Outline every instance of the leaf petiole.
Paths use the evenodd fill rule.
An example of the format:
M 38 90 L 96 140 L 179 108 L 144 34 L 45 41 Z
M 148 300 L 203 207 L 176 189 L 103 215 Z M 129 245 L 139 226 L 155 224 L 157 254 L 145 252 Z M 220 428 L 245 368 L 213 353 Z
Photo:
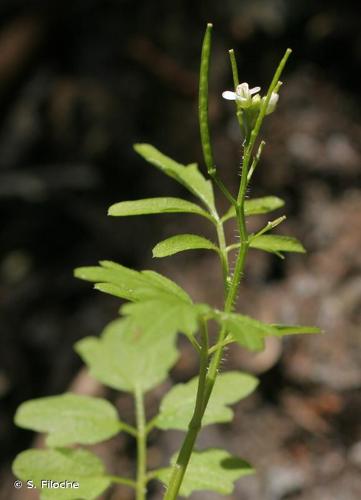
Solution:
M 254 234 L 250 234 L 249 237 L 249 242 L 250 242 L 265 233 L 271 230 L 279 225 L 286 220 L 287 217 L 284 215 L 272 221 L 269 221 L 266 226 L 264 226 L 261 230 Z
M 234 339 L 228 338 L 230 339 L 225 338 L 225 340 L 220 344 L 218 343 L 214 344 L 210 349 L 209 347 L 208 354 L 209 356 L 219 349 L 220 347 L 222 348 L 234 342 Z
M 138 434 L 136 428 L 128 424 L 127 424 L 122 421 L 120 421 L 120 430 L 123 431 L 136 438 Z
M 256 156 L 254 157 L 250 167 L 249 171 L 247 175 L 247 183 L 249 183 L 256 168 L 260 159 L 263 150 L 266 143 L 262 140 L 259 145 Z
M 119 484 L 123 485 L 128 486 L 134 489 L 136 488 L 136 482 L 133 480 L 119 476 L 113 475 L 108 475 L 107 477 L 113 482 L 111 483 Z

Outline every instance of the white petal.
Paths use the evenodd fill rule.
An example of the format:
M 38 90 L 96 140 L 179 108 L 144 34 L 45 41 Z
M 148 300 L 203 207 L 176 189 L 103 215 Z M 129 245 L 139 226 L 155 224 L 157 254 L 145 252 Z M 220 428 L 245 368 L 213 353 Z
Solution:
M 242 98 L 247 99 L 249 98 L 249 88 L 248 83 L 244 82 L 240 84 L 239 84 L 236 89 L 236 93 L 238 98 Z
M 249 92 L 251 95 L 256 93 L 260 91 L 261 89 L 261 87 L 255 87 L 251 89 L 250 88 Z
M 236 93 L 231 91 L 225 91 L 222 93 L 222 97 L 227 100 L 236 100 Z
M 266 112 L 266 114 L 270 114 L 275 110 L 277 103 L 279 99 L 279 95 L 277 93 L 273 92 L 271 95 Z M 265 98 L 266 97 L 262 98 L 265 99 Z
M 277 103 L 279 99 L 279 95 L 278 94 L 273 92 L 271 95 L 271 97 L 269 103 L 270 104 L 275 106 Z

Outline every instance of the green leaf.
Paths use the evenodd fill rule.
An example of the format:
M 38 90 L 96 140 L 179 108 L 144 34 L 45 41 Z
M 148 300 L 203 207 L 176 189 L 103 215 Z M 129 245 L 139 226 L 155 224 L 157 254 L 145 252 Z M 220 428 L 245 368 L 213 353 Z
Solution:
M 317 327 L 309 326 L 294 325 L 290 325 L 272 324 L 272 327 L 276 329 L 277 331 L 277 336 L 281 336 L 299 334 L 316 334 L 321 333 L 321 329 Z
M 161 335 L 162 338 L 176 334 L 178 332 L 188 335 L 192 335 L 198 328 L 198 321 L 199 317 L 208 311 L 208 306 L 201 304 L 191 304 L 170 295 L 165 294 L 137 303 L 128 303 L 122 306 L 121 311 L 124 315 L 131 316 L 134 322 L 146 335 L 151 337 Z
M 268 252 L 282 255 L 282 252 L 290 252 L 305 253 L 306 251 L 300 242 L 295 238 L 287 236 L 275 235 L 261 235 L 251 239 L 250 243 L 250 247 Z
M 213 391 L 202 422 L 203 426 L 215 423 L 219 423 L 231 421 L 233 417 L 233 411 L 228 407 L 246 397 L 254 391 L 258 384 L 258 380 L 254 377 L 250 375 L 237 372 L 228 372 L 218 375 L 216 380 Z M 156 426 L 164 430 L 169 429 L 187 430 L 188 424 L 191 419 L 195 404 L 197 390 L 198 378 L 197 376 L 185 384 L 179 384 L 173 387 L 164 398 L 160 406 L 160 412 L 156 419 Z
M 140 273 L 115 263 L 107 261 L 101 261 L 100 266 L 84 267 L 75 269 L 74 273 L 75 277 L 92 282 L 112 285 L 113 289 L 113 295 L 116 291 L 118 296 L 130 300 L 136 300 L 142 297 L 142 292 L 148 288 L 147 282 Z
M 191 457 L 179 494 L 186 497 L 191 496 L 192 492 L 205 490 L 218 492 L 223 495 L 230 495 L 234 488 L 233 483 L 240 478 L 254 473 L 255 472 L 249 463 L 237 457 L 230 455 L 227 451 L 219 449 L 211 449 L 200 452 L 194 452 Z M 172 469 L 168 468 L 159 471 L 158 478 L 168 486 L 171 477 Z M 176 455 L 172 459 L 172 464 L 176 463 Z
M 264 349 L 264 336 L 278 335 L 278 330 L 270 324 L 263 323 L 248 316 L 242 315 L 235 313 L 220 313 L 217 314 L 216 318 L 218 322 L 226 327 L 229 336 L 234 339 L 237 343 L 246 348 L 253 351 L 258 351 Z
M 142 275 L 146 277 L 148 281 L 148 284 L 153 286 L 166 293 L 172 294 L 185 301 L 192 304 L 192 301 L 188 294 L 178 285 L 174 282 L 168 278 L 152 270 L 146 270 L 142 271 Z
M 116 409 L 107 401 L 103 399 L 68 393 L 63 395 L 47 397 L 31 400 L 20 405 L 15 416 L 15 422 L 18 426 L 40 432 L 49 433 L 46 441 L 48 446 L 57 447 L 72 444 L 93 444 L 107 439 L 115 435 L 121 430 L 121 426 Z
M 80 488 L 50 488 L 45 485 L 41 490 L 41 500 L 65 500 L 84 499 L 89 500 L 97 498 L 112 482 L 106 475 L 103 463 L 95 454 L 83 449 L 54 449 L 46 450 L 35 449 L 22 452 L 16 458 L 13 464 L 13 473 L 24 482 L 32 480 L 35 486 L 40 489 L 42 480 L 49 480 L 61 482 L 66 481 L 77 482 Z
M 158 243 L 153 249 L 153 257 L 158 257 L 158 258 L 170 256 L 183 251 L 197 249 L 205 249 L 212 250 L 218 252 L 217 246 L 207 239 L 198 235 L 192 234 L 181 234 L 169 238 Z
M 148 331 L 140 329 L 131 319 L 118 319 L 108 325 L 100 338 L 88 337 L 75 343 L 75 349 L 89 368 L 92 376 L 111 388 L 134 393 L 138 387 L 144 393 L 162 382 L 167 376 L 168 372 L 177 360 L 178 354 L 175 345 L 175 337 L 171 335 L 166 336 L 162 330 L 154 330 L 151 336 Z
M 96 289 L 127 300 L 136 301 L 142 300 L 162 294 L 167 294 L 174 295 L 181 299 L 190 303 L 192 302 L 188 294 L 180 287 L 175 283 L 169 279 L 152 271 L 147 271 L 139 272 L 110 261 L 101 261 L 100 266 L 84 267 L 75 269 L 74 273 L 75 277 L 88 281 L 96 283 Z
M 244 208 L 246 217 L 247 216 L 269 213 L 285 205 L 285 201 L 275 196 L 268 196 L 266 197 L 256 198 L 248 200 L 245 200 Z M 236 217 L 236 214 L 234 206 L 231 206 L 227 213 L 222 217 L 222 221 L 226 221 L 231 218 Z
M 212 214 L 216 213 L 213 190 L 211 182 L 203 177 L 196 164 L 192 164 L 187 166 L 180 164 L 163 154 L 154 147 L 148 144 L 135 144 L 134 147 L 135 151 L 143 157 L 147 161 L 162 171 L 162 172 L 176 180 L 202 201 Z
M 169 197 L 161 197 L 159 198 L 153 198 L 130 201 L 119 202 L 111 206 L 108 211 L 108 215 L 113 216 L 133 216 L 150 214 L 173 213 L 191 213 L 201 215 L 209 219 L 209 215 L 207 212 L 197 205 L 188 201 L 179 198 Z

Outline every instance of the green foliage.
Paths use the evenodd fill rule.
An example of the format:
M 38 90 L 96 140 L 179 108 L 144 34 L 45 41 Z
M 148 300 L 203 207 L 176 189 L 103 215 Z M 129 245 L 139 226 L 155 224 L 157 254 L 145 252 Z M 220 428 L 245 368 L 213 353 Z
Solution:
M 244 315 L 233 313 L 218 313 L 216 317 L 217 321 L 223 326 L 224 326 L 230 338 L 242 346 L 252 351 L 258 351 L 264 349 L 264 338 L 267 336 L 278 335 L 278 330 L 272 325 L 264 323 Z
M 158 243 L 153 250 L 153 257 L 166 257 L 185 250 L 202 249 L 216 251 L 220 259 L 223 274 L 224 304 L 220 310 L 203 303 L 194 303 L 188 293 L 173 281 L 153 271 L 136 271 L 110 261 L 101 261 L 98 266 L 82 267 L 75 270 L 75 277 L 94 283 L 95 289 L 127 301 L 120 309 L 121 317 L 108 325 L 100 337 L 87 337 L 76 343 L 75 348 L 87 366 L 92 376 L 110 388 L 131 393 L 134 399 L 135 426 L 122 422 L 113 406 L 105 400 L 72 394 L 47 397 L 23 403 L 16 413 L 15 421 L 19 426 L 48 434 L 46 444 L 50 449 L 25 451 L 16 458 L 13 465 L 14 474 L 25 481 L 30 479 L 39 488 L 43 479 L 58 481 L 79 481 L 80 488 L 76 490 L 69 488 L 58 489 L 41 488 L 41 498 L 46 500 L 91 499 L 98 497 L 112 482 L 135 488 L 136 500 L 145 500 L 148 480 L 158 478 L 167 485 L 164 500 L 176 500 L 179 494 L 189 496 L 193 491 L 210 490 L 225 495 L 232 494 L 234 480 L 254 472 L 249 464 L 223 450 L 212 449 L 199 452 L 193 450 L 199 430 L 206 425 L 228 422 L 233 418 L 232 405 L 251 394 L 257 388 L 258 380 L 250 375 L 233 371 L 219 374 L 223 351 L 227 344 L 234 343 L 252 351 L 263 350 L 266 337 L 320 332 L 318 328 L 309 326 L 268 324 L 235 312 L 235 303 L 249 248 L 259 249 L 283 257 L 283 252 L 305 253 L 305 249 L 296 238 L 267 234 L 284 221 L 285 215 L 273 220 L 255 234 L 248 234 L 246 220 L 248 216 L 269 213 L 283 206 L 284 201 L 274 195 L 246 200 L 252 176 L 259 162 L 265 142 L 257 142 L 264 118 L 275 110 L 281 84 L 280 77 L 290 52 L 286 51 L 264 96 L 258 94 L 259 88 L 250 89 L 246 82 L 240 84 L 234 51 L 230 53 L 235 92 L 227 91 L 225 97 L 235 100 L 236 117 L 241 131 L 242 156 L 240 182 L 236 196 L 231 193 L 221 179 L 213 158 L 208 119 L 208 82 L 212 25 L 208 24 L 202 48 L 199 95 L 199 118 L 202 148 L 207 169 L 212 181 L 206 179 L 195 164 L 181 165 L 148 144 L 136 144 L 135 149 L 145 160 L 178 182 L 203 203 L 203 207 L 181 198 L 167 197 L 118 202 L 109 208 L 109 215 L 117 217 L 169 213 L 189 213 L 205 217 L 213 223 L 217 243 L 196 234 L 179 234 Z M 138 461 L 135 480 L 107 474 L 97 455 L 83 449 L 58 448 L 75 444 L 90 445 L 110 438 L 123 430 L 135 438 Z M 165 381 L 178 358 L 176 343 L 178 333 L 185 334 L 199 356 L 199 375 L 186 383 L 176 385 L 163 397 L 158 414 L 148 424 L 144 400 L 144 394 Z M 172 459 L 172 467 L 154 471 L 147 471 L 146 447 L 148 434 L 155 427 L 162 430 L 174 429 L 187 431 L 180 453 Z M 222 218 L 215 207 L 213 183 L 217 185 L 231 206 Z M 223 223 L 235 217 L 238 236 L 229 244 Z M 219 328 L 215 341 L 208 334 L 209 321 L 217 322 Z M 230 250 L 237 250 L 233 268 L 228 257 Z
M 191 213 L 201 215 L 209 219 L 209 215 L 207 212 L 197 205 L 188 201 L 179 198 L 169 197 L 161 197 L 159 198 L 154 198 L 120 202 L 111 206 L 108 211 L 108 215 L 113 216 L 131 216 L 155 214 L 170 213 Z
M 130 315 L 135 325 L 147 336 L 152 337 L 160 335 L 164 338 L 167 336 L 171 336 L 178 332 L 183 333 L 190 336 L 194 334 L 198 328 L 199 318 L 206 313 L 209 309 L 207 305 L 199 304 L 195 305 L 181 300 L 171 295 L 163 295 L 137 303 L 129 303 L 122 306 L 121 311 L 124 315 Z
M 148 144 L 136 144 L 134 147 L 135 151 L 143 157 L 147 161 L 162 171 L 162 172 L 176 180 L 197 197 L 200 199 L 212 214 L 216 213 L 214 200 L 214 196 L 212 184 L 209 180 L 206 180 L 199 170 L 196 164 L 192 164 L 187 166 L 180 164 L 163 154 L 154 147 Z
M 246 216 L 256 215 L 261 214 L 269 213 L 283 206 L 284 206 L 284 201 L 276 196 L 268 196 L 266 197 L 256 198 L 248 200 L 245 200 L 244 207 L 244 211 Z M 232 218 L 236 217 L 236 211 L 234 206 L 231 206 L 230 208 L 222 218 L 223 223 L 224 222 Z
M 251 375 L 238 372 L 227 372 L 218 376 L 208 405 L 202 423 L 203 426 L 216 423 L 224 423 L 232 420 L 233 416 L 233 411 L 228 407 L 246 397 L 254 391 L 258 384 L 258 380 Z M 160 413 L 156 418 L 155 425 L 164 430 L 168 429 L 187 430 L 188 425 L 191 418 L 195 403 L 198 381 L 197 376 L 185 384 L 179 384 L 173 387 L 167 394 L 162 401 L 160 407 Z
M 33 480 L 35 486 L 40 489 L 41 481 L 45 479 L 55 481 L 70 481 L 79 483 L 79 489 L 67 488 L 53 488 L 43 487 L 41 491 L 41 500 L 72 500 L 79 498 L 90 500 L 98 497 L 111 483 L 111 479 L 107 477 L 104 467 L 100 459 L 95 455 L 87 450 L 79 449 L 52 449 L 48 450 L 28 450 L 19 454 L 13 464 L 13 473 L 23 481 Z
M 277 336 L 291 335 L 298 334 L 316 334 L 321 333 L 321 332 L 320 328 L 311 326 L 291 325 L 287 325 L 273 324 L 272 327 L 276 328 L 277 332 Z
M 175 334 L 164 336 L 162 330 L 155 330 L 153 335 L 148 331 L 141 331 L 131 319 L 118 319 L 108 325 L 100 338 L 88 337 L 76 343 L 75 348 L 88 367 L 92 376 L 106 385 L 115 389 L 134 393 L 138 388 L 143 392 L 150 390 L 165 380 L 169 371 L 179 357 L 175 344 Z
M 225 495 L 231 494 L 233 490 L 233 483 L 240 478 L 254 473 L 254 469 L 245 461 L 237 457 L 234 457 L 224 450 L 216 449 L 211 449 L 200 452 L 194 452 L 192 456 L 179 493 L 186 498 L 194 492 L 204 490 L 213 491 Z M 160 470 L 158 474 L 159 479 L 167 485 L 169 482 L 171 474 L 171 468 Z M 170 462 L 174 464 L 176 460 L 175 455 Z
M 104 292 L 131 301 L 140 301 L 159 296 L 169 295 L 177 297 L 189 303 L 192 302 L 188 294 L 181 288 L 177 284 L 153 271 L 146 271 L 140 272 L 132 270 L 114 262 L 106 261 L 101 261 L 99 266 L 77 268 L 74 273 L 75 276 L 83 280 L 96 283 L 95 288 Z
M 250 246 L 252 248 L 258 249 L 275 254 L 282 257 L 282 252 L 288 252 L 305 253 L 306 251 L 300 242 L 295 238 L 287 236 L 275 235 L 261 235 L 255 237 L 251 239 Z
M 63 395 L 40 398 L 23 403 L 18 409 L 15 416 L 15 422 L 18 426 L 36 431 L 49 433 L 46 440 L 48 446 L 57 447 L 72 444 L 93 444 L 110 438 L 120 431 L 121 426 L 116 409 L 107 401 L 103 399 L 68 393 Z
M 198 235 L 192 234 L 181 234 L 176 236 L 171 237 L 157 244 L 153 249 L 153 256 L 158 258 L 170 256 L 183 251 L 197 249 L 203 249 L 212 250 L 217 252 L 219 251 L 217 246 L 207 239 Z

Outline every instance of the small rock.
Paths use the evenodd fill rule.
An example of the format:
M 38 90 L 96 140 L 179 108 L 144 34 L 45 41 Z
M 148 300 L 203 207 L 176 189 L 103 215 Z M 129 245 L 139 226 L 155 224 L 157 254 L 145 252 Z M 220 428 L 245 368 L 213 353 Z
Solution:
M 361 468 L 361 441 L 359 441 L 351 447 L 348 454 L 348 458 L 351 463 Z
M 303 470 L 297 467 L 285 466 L 275 466 L 270 468 L 267 474 L 266 482 L 265 486 L 266 494 L 265 498 L 268 500 L 281 500 L 285 498 L 290 494 L 294 494 L 303 490 L 307 481 L 306 475 Z

